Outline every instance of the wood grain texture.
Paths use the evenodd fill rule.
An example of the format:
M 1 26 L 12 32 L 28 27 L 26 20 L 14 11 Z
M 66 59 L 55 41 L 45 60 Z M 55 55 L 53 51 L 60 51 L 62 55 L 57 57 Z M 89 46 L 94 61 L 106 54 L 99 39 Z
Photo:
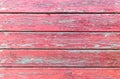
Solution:
M 118 0 L 54 0 L 56 1 L 48 0 L 17 0 L 19 1 L 13 0 L 0 0 L 0 12 L 120 12 L 120 1 Z
M 120 14 L 111 14 L 108 12 L 115 13 L 120 12 L 120 0 L 53 0 L 55 1 L 49 0 L 0 0 L 0 31 L 4 31 L 0 33 L 0 72 L 0 79 L 57 79 L 120 79 L 120 68 L 116 68 L 120 66 L 120 50 L 111 50 L 114 49 L 120 49 L 120 31 L 120 19 Z M 66 12 L 70 14 L 36 14 L 37 13 L 53 13 L 64 13 Z M 71 14 L 69 13 L 72 12 L 77 13 L 81 12 L 86 14 Z M 92 13 L 108 13 L 110 14 L 91 14 Z M 50 32 L 38 32 L 39 31 L 52 31 Z M 15 32 L 3 32 L 5 31 L 17 31 Z M 31 32 L 19 32 L 21 31 L 33 31 Z M 106 31 L 118 31 L 116 32 L 104 32 Z M 90 67 L 88 68 L 79 68 L 81 67 Z M 91 67 L 100 67 L 98 68 L 89 68 Z M 52 32 L 54 31 L 61 31 L 59 32 Z M 68 31 L 75 31 L 73 32 L 67 32 Z M 108 67 L 115 67 L 113 68 L 107 68 Z M 14 13 L 20 13 L 18 14 L 12 14 Z M 87 31 L 85 32 L 79 32 L 81 31 Z M 85 49 L 83 50 L 77 50 L 79 49 Z M 89 50 L 93 48 L 95 50 Z M 102 50 L 104 49 L 110 49 L 108 50 Z M 36 30 L 37 32 L 32 32 Z M 60 32 L 64 30 L 65 32 Z M 105 66 L 106 68 L 101 68 Z M 10 50 L 15 49 L 17 50 Z M 33 50 L 26 50 L 31 49 Z
M 85 15 L 81 14 L 51 14 L 47 15 L 49 14 L 28 14 L 30 15 L 24 14 L 1 14 L 0 17 L 0 31 L 120 31 L 120 16 L 119 14 L 113 15 L 115 14 L 83 14 Z
M 41 48 L 45 49 L 43 48 L 52 49 L 60 49 L 58 48 L 63 49 L 119 49 L 120 47 L 120 33 L 118 32 L 0 32 L 0 48 Z
M 63 66 L 68 67 L 95 67 L 93 66 L 98 67 L 96 66 L 101 67 L 117 67 L 115 66 L 119 67 L 120 65 L 120 50 L 0 50 L 0 66 L 34 66 L 38 67 L 36 66 L 43 67 L 59 67 Z
M 56 68 L 32 68 L 33 69 L 27 68 L 28 69 L 22 68 L 12 68 L 14 69 L 6 68 L 1 68 L 0 71 L 0 78 L 3 79 L 51 79 L 49 78 L 54 79 L 119 79 L 120 77 L 120 69 L 118 68 L 114 69 L 110 68 L 112 69 L 96 69 L 98 68 L 92 69 L 86 69 L 74 68 L 76 69 L 72 68 L 67 68 L 69 69 L 63 68 L 62 69 Z

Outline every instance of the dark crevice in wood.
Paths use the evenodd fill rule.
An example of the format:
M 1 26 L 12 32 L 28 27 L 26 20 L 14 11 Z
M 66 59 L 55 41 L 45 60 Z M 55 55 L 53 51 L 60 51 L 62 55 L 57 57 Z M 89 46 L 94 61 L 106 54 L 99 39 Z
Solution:
M 120 66 L 0 66 L 0 68 L 120 68 Z
M 120 14 L 120 12 L 0 12 L 0 14 Z
M 0 50 L 120 50 L 120 48 L 0 48 Z
M 34 31 L 28 30 L 18 31 L 6 30 L 0 30 L 0 32 L 97 32 L 97 33 L 101 32 L 110 33 L 108 32 L 112 33 L 110 32 L 120 33 L 120 31 Z
M 112 32 L 116 33 L 120 33 L 120 31 L 9 31 L 11 30 L 7 31 L 9 30 L 3 30 L 1 31 L 0 32 L 11 32 L 9 33 L 15 32 L 13 33 L 24 32 L 22 33 L 27 32 L 36 32 L 36 33 L 40 32 L 38 33 L 43 32 L 41 33 L 46 32 L 48 32 L 46 33 L 51 32 L 49 33 L 55 32 L 59 33 L 64 32 L 64 33 L 69 32 L 67 33 L 72 32 L 79 33 L 77 32 L 83 33 L 87 32 L 88 33 L 92 32 L 91 33 L 93 32 L 94 34 L 94 32 L 99 33 L 114 33 Z

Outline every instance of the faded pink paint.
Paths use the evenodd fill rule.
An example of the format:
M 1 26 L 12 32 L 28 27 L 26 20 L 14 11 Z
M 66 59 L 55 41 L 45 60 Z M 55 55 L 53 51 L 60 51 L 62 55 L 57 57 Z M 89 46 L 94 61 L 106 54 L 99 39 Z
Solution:
M 120 33 L 118 32 L 113 33 L 111 32 L 95 32 L 97 33 L 93 32 L 1 32 L 0 35 L 1 39 L 0 37 L 0 48 L 39 48 L 58 49 L 56 48 L 65 49 L 119 49 L 120 47 Z
M 70 67 L 74 66 L 75 67 L 90 67 L 88 66 L 92 67 L 96 66 L 101 67 L 109 67 L 114 66 L 112 67 L 120 66 L 120 61 L 119 63 L 120 57 L 120 50 L 115 50 L 117 51 L 113 50 L 2 50 L 0 53 L 0 66 L 34 66 L 38 67 L 38 66 L 42 67 L 44 66 L 49 67 L 47 66 L 55 67 L 59 67 L 63 66 Z
M 1 5 L 0 8 L 0 12 L 120 12 L 120 1 L 118 0 L 53 0 L 55 1 L 51 0 L 16 0 L 18 1 L 14 0 L 0 0 Z
M 120 66 L 120 50 L 111 50 L 114 49 L 120 49 L 120 15 L 118 14 L 34 14 L 33 16 L 32 12 L 55 12 L 53 13 L 60 12 L 75 12 L 73 13 L 80 12 L 99 12 L 97 13 L 106 12 L 113 12 L 115 13 L 120 12 L 120 0 L 53 0 L 0 0 L 0 12 L 7 12 L 7 14 L 0 14 L 0 31 L 4 31 L 0 33 L 0 67 L 1 65 L 0 72 L 0 79 L 120 79 L 120 68 L 116 68 Z M 80 67 L 95 67 L 113 67 L 115 68 L 77 68 Z M 24 50 L 12 50 L 12 48 L 24 48 Z M 9 14 L 9 12 L 17 12 L 20 14 Z M 32 14 L 22 14 L 19 12 L 28 12 Z M 19 32 L 21 31 L 40 31 L 38 32 Z M 41 48 L 45 50 L 37 50 L 35 48 Z M 6 31 L 17 31 L 15 32 L 4 32 Z M 32 50 L 28 50 L 25 48 L 34 49 Z M 55 50 L 46 50 L 47 49 L 57 49 Z M 16 66 L 22 68 L 14 68 Z M 68 31 L 75 31 L 73 32 L 67 32 Z M 45 32 L 39 32 L 41 31 L 47 31 Z M 58 32 L 52 32 L 54 31 L 60 31 Z M 87 32 L 81 32 L 85 30 Z M 10 50 L 5 50 L 4 48 L 8 49 Z M 64 50 L 68 48 L 70 50 Z M 102 49 L 108 49 L 106 50 L 100 50 Z M 10 66 L 14 66 L 11 69 Z M 61 68 L 55 68 L 59 66 Z M 83 50 L 78 50 L 79 49 L 85 49 Z M 65 32 L 60 32 L 64 30 Z M 105 32 L 107 31 L 112 31 L 110 32 Z M 113 31 L 118 31 L 116 32 L 111 32 Z M 75 48 L 76 50 L 71 50 Z M 94 50 L 87 50 L 92 49 Z M 67 68 L 72 67 L 74 68 Z
M 66 14 L 68 15 L 62 14 L 50 14 L 52 15 L 44 14 L 39 14 L 41 15 L 35 14 L 28 14 L 30 15 L 24 14 L 1 14 L 0 17 L 0 29 L 1 31 L 5 30 L 6 31 L 120 31 L 120 16 L 119 14 L 113 15 L 115 14 L 83 14 L 85 15 L 81 14 Z
M 106 67 L 106 69 L 98 68 L 100 69 L 96 68 L 89 69 L 89 68 L 84 69 L 80 68 L 60 68 L 62 69 L 58 68 L 5 68 L 5 69 L 3 68 L 1 69 L 0 70 L 0 78 L 3 79 L 51 79 L 49 78 L 54 79 L 119 79 L 120 77 L 120 69 L 118 68 L 111 68 L 107 69 Z

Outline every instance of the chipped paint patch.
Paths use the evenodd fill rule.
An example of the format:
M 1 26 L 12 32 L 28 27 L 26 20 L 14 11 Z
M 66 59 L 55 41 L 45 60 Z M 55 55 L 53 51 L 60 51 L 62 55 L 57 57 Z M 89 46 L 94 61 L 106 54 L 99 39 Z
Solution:
M 111 35 L 111 33 L 105 33 L 104 36 L 107 37 Z
M 32 62 L 32 58 L 21 58 L 20 60 L 15 63 L 22 64 L 31 63 Z
M 37 58 L 29 57 L 27 58 L 22 58 L 16 61 L 17 64 L 26 64 L 34 62 L 35 63 L 43 63 L 44 59 L 40 58 Z
M 55 64 L 60 63 L 65 63 L 70 62 L 70 60 L 56 59 L 52 58 L 46 59 L 48 58 L 35 58 L 32 57 L 28 58 L 22 58 L 16 61 L 17 64 L 27 64 L 34 63 L 38 64 L 43 63 L 45 62 L 49 64 L 50 63 L 55 63 L 53 64 L 57 63 Z
M 67 23 L 74 22 L 76 20 L 71 19 L 69 20 L 60 20 L 59 23 Z
M 82 51 L 78 50 L 66 50 L 72 53 L 80 53 Z
M 100 53 L 105 50 L 99 50 L 101 51 L 95 50 L 65 50 L 71 53 L 77 53 L 75 54 L 79 53 L 77 54 L 82 53 Z
M 100 47 L 100 45 L 96 45 L 93 47 L 98 48 Z
M 9 35 L 9 32 L 4 32 L 4 35 L 7 35 L 5 36 Z
M 0 9 L 1 10 L 7 10 L 7 8 L 3 7 L 1 8 Z
M 65 44 L 55 44 L 55 45 L 60 47 L 61 46 L 65 46 Z
M 0 47 L 3 47 L 6 48 L 10 46 L 7 44 L 1 44 Z
M 4 63 L 8 60 L 6 59 L 2 59 L 1 58 L 0 63 Z
M 43 63 L 44 61 L 44 59 L 40 58 L 38 58 L 33 61 L 36 63 Z
M 0 77 L 4 77 L 4 74 L 0 74 Z
M 23 44 L 19 46 L 25 47 L 29 46 L 32 47 L 34 45 L 30 44 Z
M 2 50 L 0 50 L 0 53 L 4 51 Z

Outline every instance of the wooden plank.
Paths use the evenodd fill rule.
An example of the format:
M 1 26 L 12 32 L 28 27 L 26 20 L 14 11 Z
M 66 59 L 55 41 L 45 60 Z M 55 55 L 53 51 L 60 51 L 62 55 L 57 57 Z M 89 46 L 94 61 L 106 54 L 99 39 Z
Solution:
M 60 69 L 58 68 L 26 68 L 28 69 L 22 68 L 12 68 L 14 69 L 6 68 L 1 68 L 0 71 L 0 78 L 3 79 L 51 79 L 49 78 L 54 79 L 119 79 L 120 77 L 120 70 L 119 68 L 101 69 L 101 68 L 99 69 L 95 68 L 91 69 L 87 68 L 88 69 L 72 68 L 67 68 L 69 69 L 65 68 Z
M 120 31 L 120 15 L 118 14 L 87 14 L 81 15 L 83 14 L 73 14 L 75 15 L 69 14 L 59 14 L 61 15 L 57 14 L 50 14 L 52 15 L 44 14 L 28 14 L 30 15 L 24 14 L 1 14 L 0 17 L 0 31 L 31 31 Z
M 45 49 L 43 48 L 50 49 L 119 49 L 120 47 L 120 33 L 118 32 L 0 32 L 0 48 L 41 48 Z
M 51 0 L 28 0 L 30 1 L 26 0 L 17 0 L 19 1 L 13 0 L 0 0 L 0 11 L 3 12 L 3 11 L 6 12 L 120 12 L 120 1 L 118 0 L 53 0 L 55 1 Z
M 72 66 L 77 67 L 119 67 L 120 65 L 120 50 L 0 50 L 1 51 L 0 54 L 0 66 L 30 66 L 53 67 L 74 67 Z

